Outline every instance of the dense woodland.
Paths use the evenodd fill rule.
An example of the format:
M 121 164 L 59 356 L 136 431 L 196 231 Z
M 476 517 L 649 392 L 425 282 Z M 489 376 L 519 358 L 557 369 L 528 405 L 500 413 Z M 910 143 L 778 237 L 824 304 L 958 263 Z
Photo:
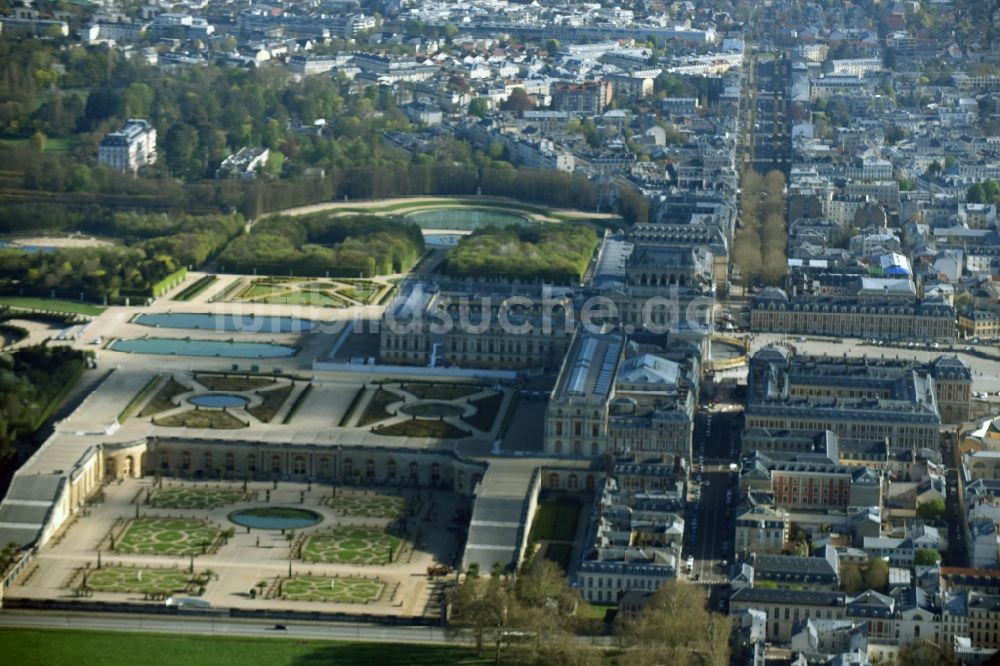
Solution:
M 86 354 L 65 346 L 34 346 L 20 349 L 12 353 L 0 353 L 0 461 L 13 454 L 13 447 L 18 438 L 32 433 L 39 428 L 64 395 L 66 390 L 74 385 L 85 365 Z
M 448 253 L 446 268 L 448 274 L 458 277 L 500 277 L 510 280 L 533 281 L 541 280 L 552 283 L 570 284 L 579 282 L 597 246 L 597 236 L 592 228 L 586 225 L 548 224 L 529 226 L 518 225 L 501 228 L 485 228 L 461 239 L 456 247 Z
M 368 216 L 335 217 L 327 214 L 293 217 L 268 218 L 255 225 L 250 233 L 240 237 L 228 246 L 218 258 L 221 269 L 235 272 L 282 275 L 291 273 L 298 276 L 368 277 L 402 271 L 411 266 L 422 254 L 424 245 L 422 233 L 417 225 L 399 220 Z

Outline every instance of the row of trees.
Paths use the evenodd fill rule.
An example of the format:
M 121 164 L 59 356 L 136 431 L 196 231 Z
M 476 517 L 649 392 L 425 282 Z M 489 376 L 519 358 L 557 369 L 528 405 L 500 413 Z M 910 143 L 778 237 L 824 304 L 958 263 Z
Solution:
M 65 394 L 65 388 L 73 385 L 82 373 L 85 363 L 86 353 L 64 346 L 50 347 L 39 345 L 20 349 L 12 353 L 0 355 L 0 461 L 13 454 L 16 441 L 20 438 L 34 433 L 51 414 L 56 402 Z
M 763 281 L 769 284 L 779 284 L 786 274 L 787 266 L 787 240 L 785 178 L 781 171 L 773 170 L 763 177 L 755 171 L 749 170 L 743 174 L 740 217 L 741 226 L 736 233 L 733 244 L 733 260 L 740 269 L 745 283 Z
M 621 619 L 615 626 L 617 645 L 610 651 L 578 642 L 575 635 L 581 624 L 578 618 L 586 604 L 566 583 L 564 574 L 558 566 L 548 561 L 541 561 L 514 579 L 496 573 L 488 578 L 469 575 L 449 593 L 449 624 L 453 629 L 471 633 L 479 655 L 489 646 L 496 663 L 504 661 L 521 664 L 581 666 L 614 663 L 642 666 L 660 664 L 723 666 L 729 662 L 731 622 L 728 617 L 708 612 L 702 590 L 686 582 L 674 581 L 664 584 L 653 594 L 641 616 Z
M 418 225 L 398 220 L 369 216 L 337 217 L 321 214 L 294 218 L 284 217 L 268 218 L 255 225 L 251 232 L 234 240 L 218 257 L 219 264 L 229 271 L 280 274 L 291 272 L 297 275 L 365 277 L 402 271 L 414 263 L 423 252 L 423 237 Z
M 502 277 L 509 280 L 533 281 L 540 280 L 562 284 L 578 284 L 597 246 L 597 236 L 592 228 L 585 225 L 553 225 L 517 226 L 483 229 L 463 238 L 448 254 L 446 268 L 448 274 L 459 277 Z

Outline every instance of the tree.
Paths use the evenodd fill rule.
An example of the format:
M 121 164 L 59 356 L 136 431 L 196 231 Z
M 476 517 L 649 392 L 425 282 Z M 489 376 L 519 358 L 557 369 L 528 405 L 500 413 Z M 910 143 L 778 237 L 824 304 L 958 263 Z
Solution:
M 845 563 L 841 568 L 840 574 L 841 580 L 841 589 L 850 594 L 855 594 L 864 589 L 864 582 L 858 565 L 849 563 Z
M 923 641 L 904 645 L 897 654 L 895 661 L 896 666 L 938 666 L 945 664 L 956 663 L 949 651 L 950 643 L 943 646 Z
M 945 515 L 946 509 L 945 501 L 940 498 L 936 498 L 926 502 L 922 502 L 917 506 L 916 513 L 917 517 L 928 522 L 935 522 L 939 520 Z
M 528 95 L 524 88 L 518 87 L 513 89 L 511 93 L 501 106 L 502 110 L 510 111 L 521 117 L 525 111 L 533 109 L 535 104 L 531 97 Z
M 729 642 L 731 623 L 728 617 L 710 612 L 706 609 L 703 594 L 699 587 L 683 581 L 670 581 L 661 586 L 650 598 L 642 614 L 637 619 L 623 619 L 616 627 L 616 634 L 629 653 L 629 663 L 641 666 L 656 664 L 706 664 L 714 666 L 723 666 L 729 663 Z
M 489 105 L 488 100 L 484 97 L 476 97 L 471 100 L 469 104 L 468 111 L 469 114 L 480 118 L 484 117 L 489 110 Z
M 914 564 L 920 566 L 931 566 L 941 562 L 941 556 L 939 552 L 933 549 L 918 549 L 915 554 L 914 560 Z
M 889 564 L 881 558 L 870 558 L 864 573 L 864 580 L 866 587 L 877 591 L 881 591 L 885 590 L 888 584 Z
M 449 606 L 449 626 L 471 631 L 475 641 L 477 655 L 481 655 L 486 640 L 491 637 L 495 644 L 497 661 L 508 617 L 508 596 L 505 582 L 499 577 L 485 578 L 466 576 L 464 580 L 447 594 Z

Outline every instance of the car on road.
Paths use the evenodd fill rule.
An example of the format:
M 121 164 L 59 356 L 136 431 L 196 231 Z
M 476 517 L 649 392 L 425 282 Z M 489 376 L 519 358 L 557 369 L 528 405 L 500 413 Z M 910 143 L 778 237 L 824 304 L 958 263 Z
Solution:
M 282 631 L 283 631 L 287 630 L 287 626 L 284 624 L 276 624 L 273 626 L 273 630 Z

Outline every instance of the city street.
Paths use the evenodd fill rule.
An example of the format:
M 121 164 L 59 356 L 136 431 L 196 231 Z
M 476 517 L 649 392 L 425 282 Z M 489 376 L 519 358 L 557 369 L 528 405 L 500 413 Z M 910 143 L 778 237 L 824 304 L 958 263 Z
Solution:
M 738 461 L 738 434 L 741 412 L 713 412 L 702 411 L 696 416 L 695 435 L 695 448 L 691 481 L 692 489 L 691 495 L 700 495 L 700 499 L 694 499 L 690 505 L 686 527 L 685 556 L 693 555 L 695 559 L 694 574 L 699 582 L 708 583 L 723 582 L 726 578 L 720 562 L 729 559 L 732 545 L 732 511 L 737 498 L 737 490 L 732 481 L 737 477 L 729 469 L 730 464 Z

